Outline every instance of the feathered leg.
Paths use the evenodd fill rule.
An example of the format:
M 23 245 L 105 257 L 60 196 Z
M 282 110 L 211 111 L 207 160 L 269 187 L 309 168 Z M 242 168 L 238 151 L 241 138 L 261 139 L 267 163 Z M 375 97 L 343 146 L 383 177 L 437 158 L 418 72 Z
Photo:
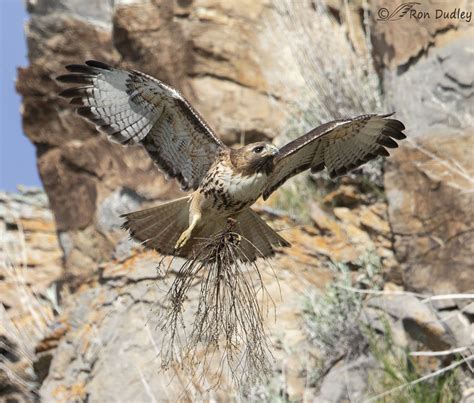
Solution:
M 200 193 L 196 192 L 192 197 L 190 206 L 189 211 L 189 226 L 180 236 L 177 242 L 176 241 L 175 249 L 179 249 L 186 245 L 190 238 L 191 238 L 192 232 L 200 222 L 202 214 L 200 207 L 201 202 Z

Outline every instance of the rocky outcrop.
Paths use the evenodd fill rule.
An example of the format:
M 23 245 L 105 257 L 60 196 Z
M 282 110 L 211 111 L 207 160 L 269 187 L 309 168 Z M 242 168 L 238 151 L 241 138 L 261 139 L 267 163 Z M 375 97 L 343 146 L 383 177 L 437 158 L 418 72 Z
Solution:
M 162 324 L 169 305 L 165 295 L 184 260 L 179 259 L 162 261 L 162 256 L 133 246 L 118 259 L 99 265 L 96 276 L 91 277 L 63 306 L 50 335 L 39 343 L 42 358 L 49 355 L 50 365 L 40 391 L 41 398 L 46 401 L 79 400 L 113 400 L 120 397 L 127 400 L 144 401 L 165 399 L 171 402 L 183 394 L 183 380 L 190 380 L 187 370 L 174 364 L 169 371 L 160 371 L 164 345 Z M 384 227 L 379 227 L 379 218 L 367 219 L 386 214 L 386 207 L 381 205 L 371 208 L 359 205 L 333 217 L 323 210 L 313 214 L 315 224 L 299 227 L 284 214 L 265 206 L 258 207 L 261 214 L 293 244 L 291 249 L 281 251 L 269 264 L 259 263 L 263 282 L 272 300 L 266 322 L 277 367 L 286 368 L 288 388 L 291 397 L 297 399 L 316 392 L 308 388 L 305 373 L 308 355 L 312 348 L 307 339 L 301 321 L 303 294 L 317 288 L 321 288 L 334 276 L 328 265 L 331 259 L 359 268 L 358 257 L 368 249 L 387 257 L 383 261 L 388 262 L 394 257 Z M 210 391 L 204 386 L 215 380 L 219 357 L 211 371 L 192 388 L 187 390 L 191 398 L 198 399 L 216 396 L 224 399 L 238 392 L 230 378 L 224 378 L 217 389 Z M 195 306 L 199 297 L 199 282 L 188 292 L 187 305 Z M 191 329 L 194 319 L 194 310 L 184 314 L 185 329 Z M 359 216 L 367 217 L 361 223 Z
M 227 2 L 223 4 L 205 0 L 171 3 L 155 1 L 118 2 L 112 7 L 108 1 L 99 1 L 94 11 L 75 0 L 50 1 L 43 0 L 28 3 L 32 18 L 28 26 L 30 67 L 19 72 L 18 89 L 23 96 L 24 124 L 26 135 L 37 145 L 39 169 L 54 212 L 68 269 L 76 274 L 86 274 L 93 262 L 109 259 L 122 233 L 99 228 L 101 205 L 116 190 L 141 201 L 169 198 L 176 194 L 176 188 L 160 176 L 140 149 L 126 149 L 109 143 L 86 123 L 76 117 L 56 95 L 59 89 L 53 78 L 62 71 L 62 65 L 91 58 L 142 70 L 166 81 L 180 89 L 206 118 L 227 143 L 275 137 L 296 116 L 286 112 L 297 102 L 301 110 L 314 103 L 324 118 L 331 118 L 332 101 L 341 114 L 374 110 L 381 101 L 376 95 L 376 85 L 360 86 L 356 94 L 367 91 L 366 104 L 349 91 L 357 77 L 343 74 L 336 81 L 324 64 L 324 55 L 314 52 L 290 34 L 291 47 L 279 37 L 293 31 L 299 35 L 318 34 L 305 25 L 288 27 L 292 19 L 302 19 L 315 10 L 302 7 L 292 8 L 283 0 L 271 5 L 258 2 Z M 373 20 L 372 40 L 389 106 L 406 124 L 411 139 L 417 142 L 420 160 L 421 165 L 436 158 L 444 140 L 431 139 L 451 133 L 457 149 L 469 149 L 470 142 L 468 128 L 472 126 L 472 80 L 464 67 L 469 63 L 471 29 L 465 20 L 428 18 L 417 24 L 409 15 L 396 21 L 381 21 L 379 11 L 384 8 L 393 12 L 391 4 L 381 1 L 371 5 Z M 328 43 L 340 47 L 345 63 L 357 63 L 369 50 L 361 28 L 364 5 L 357 2 L 348 7 L 339 1 L 329 1 L 329 11 L 344 24 L 339 25 L 319 11 L 314 16 L 322 27 L 333 30 L 335 38 L 327 43 L 316 37 L 322 51 Z M 419 206 L 427 204 L 409 200 L 421 174 L 414 174 L 406 152 L 397 152 L 387 169 L 386 185 L 389 197 L 390 218 L 393 228 L 404 223 L 410 227 L 417 217 L 401 217 L 399 200 Z M 411 284 L 411 272 L 424 273 L 420 268 L 450 259 L 449 248 L 439 248 L 421 236 L 419 229 L 400 228 L 397 240 L 400 244 L 398 259 L 404 264 L 406 279 L 412 288 L 419 288 L 419 281 Z M 470 176 L 468 160 L 454 152 L 439 162 L 461 181 Z M 407 250 L 419 241 L 437 250 L 436 258 L 430 251 L 425 259 Z M 322 59 L 312 79 L 309 69 L 299 53 Z M 307 92 L 308 85 L 319 89 L 318 95 L 333 89 L 332 100 L 322 97 L 317 103 Z M 440 230 L 446 237 L 434 232 L 431 238 L 450 243 L 459 230 Z M 456 197 L 456 208 L 470 204 L 469 196 L 463 193 Z M 438 206 L 427 205 L 422 217 L 435 216 Z M 433 184 L 428 184 L 418 197 L 428 200 Z M 313 115 L 311 111 L 304 111 L 299 131 L 310 123 L 305 114 Z M 431 236 L 431 224 L 421 223 L 421 231 Z M 370 78 L 370 68 L 362 64 L 353 71 L 367 70 Z M 349 57 L 351 43 L 359 57 Z M 461 232 L 465 238 L 472 231 L 461 226 Z M 462 207 L 456 221 L 469 212 Z M 456 5 L 468 9 L 469 4 L 461 0 Z M 417 253 L 427 249 L 422 244 L 416 245 Z M 426 9 L 435 5 L 427 3 L 416 7 Z M 463 258 L 460 266 L 473 263 Z M 392 179 L 408 178 L 406 184 Z M 453 158 L 462 158 L 454 164 L 448 163 Z M 292 17 L 288 21 L 283 17 L 286 12 Z M 327 89 L 322 81 L 332 82 Z M 435 290 L 428 283 L 425 288 Z
M 162 326 L 169 304 L 165 296 L 183 261 L 163 259 L 155 253 L 134 249 L 123 259 L 100 265 L 98 275 L 82 286 L 63 307 L 51 334 L 39 344 L 51 360 L 39 392 L 43 401 L 114 400 L 118 398 L 136 401 L 174 401 L 185 393 L 191 400 L 212 398 L 224 400 L 241 393 L 230 376 L 223 376 L 218 386 L 207 390 L 207 385 L 213 385 L 219 372 L 220 353 L 214 352 L 209 370 L 203 377 L 176 363 L 165 371 L 160 368 L 166 344 L 162 344 L 165 334 Z M 370 225 L 358 223 L 360 210 L 349 210 L 337 218 L 320 211 L 313 225 L 291 228 L 292 220 L 268 208 L 262 212 L 275 228 L 282 229 L 294 247 L 279 252 L 270 265 L 260 262 L 260 275 L 272 301 L 266 321 L 275 361 L 272 365 L 275 369 L 270 378 L 280 379 L 270 397 L 285 394 L 293 401 L 317 396 L 322 401 L 333 401 L 351 396 L 370 397 L 370 381 L 384 373 L 380 368 L 382 363 L 363 347 L 365 353 L 357 357 L 341 357 L 326 374 L 315 381 L 314 372 L 321 355 L 308 337 L 303 318 L 306 297 L 332 280 L 334 274 L 329 267 L 328 255 L 354 269 L 353 278 L 361 277 L 359 254 L 341 253 L 342 250 L 351 251 L 373 242 L 378 253 L 390 254 L 390 248 L 384 248 L 377 240 L 377 219 Z M 461 303 L 440 304 L 404 294 L 402 288 L 389 284 L 377 295 L 366 298 L 359 322 L 380 333 L 389 332 L 397 348 L 415 350 L 467 349 L 472 343 L 472 317 Z M 195 308 L 199 295 L 199 281 L 188 292 L 186 306 Z M 189 309 L 183 317 L 185 329 L 191 330 L 194 319 L 194 309 Z M 204 359 L 204 348 L 197 351 L 198 359 Z M 346 383 L 337 382 L 344 373 Z M 360 237 L 346 236 L 357 232 Z M 261 396 L 257 390 L 254 396 Z
M 382 30 L 393 29 L 397 22 L 403 24 L 421 32 L 429 32 L 438 39 L 430 44 L 423 35 L 414 35 L 414 39 L 406 42 L 419 47 L 419 52 L 410 57 L 402 56 L 407 49 L 394 46 L 395 52 L 384 75 L 384 83 L 390 104 L 407 126 L 408 141 L 386 163 L 385 188 L 388 199 L 390 220 L 395 239 L 396 257 L 400 263 L 405 285 L 411 289 L 438 293 L 449 292 L 465 292 L 474 290 L 474 259 L 471 246 L 474 241 L 472 184 L 474 172 L 472 165 L 474 107 L 472 101 L 474 86 L 468 67 L 472 52 L 472 30 L 466 22 L 458 21 L 445 27 L 446 32 L 436 34 L 438 29 L 422 26 L 406 19 L 398 21 L 381 22 L 375 26 Z
M 37 388 L 37 380 L 34 375 L 33 364 L 37 343 L 52 331 L 51 326 L 59 303 L 54 282 L 59 280 L 62 274 L 62 254 L 58 243 L 53 215 L 49 209 L 46 195 L 39 189 L 21 188 L 19 193 L 0 192 L 0 374 L 0 400 L 11 401 L 31 401 Z
M 25 313 L 18 310 L 18 297 L 15 283 L 19 282 L 24 286 L 28 287 L 38 296 L 46 297 L 48 286 L 62 274 L 62 255 L 56 235 L 56 228 L 53 216 L 49 208 L 46 195 L 38 189 L 21 188 L 21 193 L 12 193 L 0 192 L 0 231 L 2 235 L 2 241 L 0 247 L 0 260 L 4 263 L 1 268 L 3 278 L 11 281 L 3 281 L 0 285 L 0 301 L 7 310 L 12 313 L 11 320 L 19 320 Z
M 30 303 L 15 304 L 14 299 L 25 290 L 15 282 L 16 277 L 6 271 L 0 285 L 13 294 L 1 294 L 8 314 L 17 327 L 5 326 L 3 336 L 23 349 L 21 334 L 33 325 L 34 337 L 28 339 L 28 355 L 17 364 L 9 363 L 21 380 L 28 379 L 32 390 L 40 389 L 40 396 L 44 401 L 83 400 L 113 400 L 119 397 L 140 401 L 157 399 L 166 391 L 167 400 L 174 400 L 183 393 L 182 381 L 190 375 L 180 367 L 166 372 L 159 371 L 163 334 L 160 324 L 169 302 L 163 299 L 183 260 L 175 259 L 169 267 L 166 259 L 157 271 L 162 257 L 153 252 L 145 252 L 134 244 L 122 245 L 115 258 L 92 268 L 94 275 L 80 285 L 72 295 L 59 285 L 68 279 L 61 276 L 60 250 L 54 236 L 55 228 L 43 193 L 33 193 L 42 204 L 34 204 L 24 195 L 6 195 L 2 217 L 10 217 L 15 213 L 25 232 L 26 250 L 49 250 L 42 264 L 38 259 L 29 261 L 28 271 L 37 270 L 42 280 L 28 285 L 34 292 Z M 328 265 L 331 259 L 357 268 L 359 256 L 369 249 L 382 256 L 386 268 L 394 264 L 392 248 L 386 224 L 387 207 L 383 203 L 371 207 L 358 200 L 351 199 L 350 208 L 342 205 L 350 197 L 335 193 L 326 198 L 327 206 L 312 208 L 313 225 L 298 226 L 283 213 L 263 205 L 256 208 L 293 244 L 293 248 L 280 252 L 270 265 L 261 263 L 263 282 L 275 304 L 266 318 L 277 366 L 286 369 L 288 394 L 296 399 L 316 391 L 307 387 L 306 370 L 308 354 L 313 354 L 300 319 L 303 302 L 302 291 L 323 287 L 334 276 Z M 126 193 L 114 191 L 105 203 L 108 213 L 101 213 L 100 227 L 110 231 L 117 224 L 116 206 L 134 207 L 137 202 Z M 203 387 L 193 391 L 195 397 L 226 396 L 235 393 L 229 379 L 215 391 L 209 392 Z M 18 227 L 11 218 L 5 219 L 12 248 L 19 248 Z M 47 320 L 41 320 L 42 328 L 34 327 L 37 323 L 28 310 L 31 302 Z M 199 283 L 190 290 L 188 301 L 192 307 L 198 297 Z M 336 199 L 338 204 L 335 216 L 328 213 L 327 208 Z M 184 318 L 187 329 L 191 328 L 194 318 L 191 313 Z M 347 186 L 340 191 L 354 195 L 355 191 Z M 47 234 L 54 242 L 50 246 L 44 239 Z M 215 374 L 207 374 L 209 384 Z M 36 243 L 37 236 L 43 239 L 40 245 Z M 53 267 L 58 271 L 48 277 Z
M 240 2 L 215 3 L 206 1 L 173 3 L 154 1 L 118 2 L 113 8 L 108 0 L 98 1 L 94 10 L 77 1 L 67 0 L 56 2 L 41 0 L 27 3 L 31 17 L 27 29 L 30 64 L 26 69 L 20 69 L 17 87 L 23 98 L 23 119 L 25 133 L 37 147 L 39 170 L 55 216 L 68 272 L 77 275 L 87 275 L 94 262 L 108 259 L 122 234 L 100 228 L 98 213 L 104 210 L 103 203 L 117 188 L 138 200 L 166 199 L 176 195 L 176 187 L 161 176 L 140 148 L 126 149 L 109 143 L 88 124 L 75 116 L 57 94 L 60 89 L 54 80 L 66 64 L 81 62 L 91 58 L 144 71 L 177 87 L 186 95 L 227 143 L 275 137 L 285 120 L 274 113 L 278 108 L 278 102 L 265 96 L 266 86 L 258 65 L 260 55 L 257 46 L 255 24 L 263 18 L 265 5 L 249 1 L 245 8 Z
M 1 358 L 18 381 L 0 391 L 3 395 L 28 400 L 36 390 L 43 401 L 113 400 L 119 398 L 136 401 L 175 400 L 182 395 L 191 373 L 177 365 L 166 371 L 160 370 L 164 335 L 161 325 L 169 305 L 165 295 L 183 261 L 179 259 L 162 261 L 162 257 L 131 244 L 121 248 L 116 258 L 92 268 L 93 275 L 72 294 L 53 288 L 61 283 L 60 250 L 54 236 L 55 227 L 43 192 L 26 190 L 18 195 L 2 194 L 2 220 L 9 242 L 2 250 L 10 260 L 21 245 L 20 228 L 24 233 L 27 281 L 19 284 L 14 271 L 5 271 L 0 282 L 2 302 L 7 314 L 1 319 L 3 348 L 9 346 L 8 355 L 0 349 Z M 368 380 L 380 364 L 370 354 L 338 362 L 315 384 L 311 374 L 319 353 L 309 339 L 302 318 L 306 296 L 323 287 L 334 278 L 329 262 L 343 263 L 352 268 L 354 279 L 360 278 L 360 256 L 368 252 L 374 257 L 382 256 L 383 276 L 390 276 L 388 268 L 396 266 L 387 219 L 387 205 L 380 202 L 369 207 L 348 184 L 328 195 L 321 206 L 314 205 L 311 212 L 312 223 L 304 226 L 297 225 L 283 213 L 265 205 L 257 206 L 258 211 L 293 244 L 292 248 L 282 250 L 269 265 L 260 262 L 262 281 L 273 301 L 266 322 L 277 370 L 269 378 L 279 379 L 279 370 L 284 378 L 273 393 L 285 393 L 293 400 L 318 396 L 322 401 L 347 397 L 347 386 L 352 396 L 367 396 Z M 394 290 L 402 293 L 402 288 L 386 285 L 387 295 L 368 299 L 361 320 L 378 332 L 385 332 L 391 326 L 392 337 L 401 348 L 421 349 L 417 343 L 436 349 L 459 348 L 471 344 L 473 316 L 469 305 L 448 301 L 422 301 L 412 296 L 391 296 Z M 215 380 L 216 373 L 211 371 L 185 391 L 191 399 L 225 398 L 242 392 L 235 389 L 230 378 L 224 378 L 218 388 L 207 389 Z M 114 192 L 107 200 L 108 211 L 114 211 L 115 206 L 133 207 L 137 202 L 126 193 Z M 117 225 L 115 213 L 104 213 L 99 225 L 109 230 Z M 199 281 L 188 293 L 187 305 L 193 306 L 199 297 Z M 192 327 L 194 315 L 191 309 L 183 318 L 187 330 Z M 337 381 L 342 372 L 348 377 L 344 389 Z M 247 392 L 254 396 L 268 396 L 258 389 Z M 39 257 L 34 255 L 35 250 L 45 252 Z M 335 204 L 334 215 L 327 208 Z M 40 323 L 30 309 L 41 316 Z
M 167 310 L 166 292 L 183 261 L 176 259 L 165 273 L 155 270 L 163 256 L 141 250 L 120 228 L 120 214 L 179 195 L 176 185 L 159 174 L 142 150 L 114 145 L 77 117 L 57 95 L 60 88 L 53 79 L 67 65 L 91 58 L 147 72 L 179 88 L 228 144 L 269 138 L 281 143 L 323 120 L 351 114 L 395 109 L 408 128 L 409 141 L 385 163 L 385 198 L 378 183 L 343 179 L 322 195 L 315 192 L 308 200 L 296 195 L 310 216 L 308 225 L 297 224 L 279 209 L 275 196 L 256 208 L 293 246 L 278 253 L 270 268 L 262 264 L 263 281 L 275 304 L 276 321 L 271 315 L 266 319 L 275 357 L 276 396 L 286 396 L 291 400 L 318 398 L 322 401 L 366 397 L 369 375 L 378 366 L 364 344 L 359 357 L 339 357 L 316 382 L 310 369 L 322 356 L 309 339 L 302 320 L 302 294 L 323 288 L 334 276 L 330 263 L 345 265 L 351 279 L 363 279 L 361 256 L 370 253 L 383 267 L 376 277 L 389 282 L 376 298 L 365 300 L 361 320 L 380 335 L 389 329 L 397 347 L 416 349 L 455 349 L 472 344 L 473 310 L 465 301 L 435 301 L 405 294 L 403 287 L 428 292 L 461 292 L 474 290 L 472 271 L 472 176 L 469 151 L 472 147 L 472 78 L 463 67 L 469 63 L 470 31 L 459 21 L 415 23 L 409 20 L 364 22 L 365 2 L 327 1 L 328 9 L 321 2 L 295 3 L 283 0 L 273 2 L 196 0 L 192 1 L 95 1 L 93 8 L 78 0 L 32 0 L 27 3 L 32 17 L 27 26 L 30 66 L 19 71 L 17 87 L 23 98 L 23 121 L 26 134 L 36 146 L 39 169 L 53 214 L 46 209 L 45 196 L 34 193 L 42 202 L 31 202 L 30 194 L 0 197 L 0 211 L 17 212 L 20 218 L 1 218 L 12 250 L 17 250 L 23 229 L 26 243 L 19 261 L 2 251 L 16 269 L 0 276 L 0 299 L 7 315 L 0 331 L 0 357 L 18 378 L 7 387 L 23 397 L 36 390 L 44 401 L 122 400 L 147 401 L 182 398 L 185 382 L 187 399 L 223 399 L 236 394 L 229 379 L 223 379 L 218 389 L 208 391 L 217 379 L 212 371 L 196 382 L 179 366 L 159 373 L 162 331 L 158 318 Z M 385 102 L 369 56 L 372 50 L 383 82 Z M 198 298 L 198 284 L 191 289 L 187 302 L 192 306 Z M 380 7 L 393 7 L 383 0 L 372 5 L 373 17 Z M 193 325 L 193 314 L 183 318 L 187 329 Z M 30 303 L 15 304 L 26 291 Z M 34 335 L 23 341 L 19 327 Z M 18 288 L 18 272 L 27 279 Z M 266 392 L 251 391 L 256 396 L 268 396 Z M 4 344 L 14 353 L 4 354 Z M 348 383 L 337 382 L 345 374 Z M 365 40 L 370 30 L 373 42 Z M 381 163 L 375 176 L 380 177 Z

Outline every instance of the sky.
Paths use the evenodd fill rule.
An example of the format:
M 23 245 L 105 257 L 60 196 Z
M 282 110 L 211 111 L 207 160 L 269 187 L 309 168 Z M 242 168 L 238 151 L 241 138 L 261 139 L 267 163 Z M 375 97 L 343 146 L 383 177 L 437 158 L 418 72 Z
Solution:
M 1 89 L 0 106 L 0 190 L 15 191 L 18 184 L 30 186 L 42 186 L 37 172 L 34 146 L 24 134 L 22 128 L 20 110 L 20 98 L 15 89 L 15 83 L 17 67 L 28 65 L 26 43 L 24 32 L 24 25 L 27 20 L 27 14 L 22 0 L 0 0 L 0 85 Z

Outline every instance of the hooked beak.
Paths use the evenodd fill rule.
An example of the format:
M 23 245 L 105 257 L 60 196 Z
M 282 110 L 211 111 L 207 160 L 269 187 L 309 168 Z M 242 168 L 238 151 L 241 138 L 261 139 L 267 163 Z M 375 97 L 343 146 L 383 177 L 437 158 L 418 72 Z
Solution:
M 268 154 L 272 155 L 270 156 L 274 156 L 279 153 L 279 148 L 272 144 L 269 144 L 268 147 Z

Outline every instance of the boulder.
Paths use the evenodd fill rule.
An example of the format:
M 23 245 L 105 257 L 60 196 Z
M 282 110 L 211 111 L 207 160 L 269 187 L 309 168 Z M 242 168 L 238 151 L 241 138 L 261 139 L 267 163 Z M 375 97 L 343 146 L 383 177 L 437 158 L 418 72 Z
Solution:
M 470 29 L 460 29 L 458 33 L 417 59 L 405 70 L 386 70 L 384 84 L 393 108 L 407 127 L 408 140 L 385 162 L 385 189 L 389 206 L 389 218 L 395 241 L 395 251 L 405 285 L 408 289 L 432 293 L 465 292 L 474 290 L 474 257 L 471 246 L 474 242 L 472 182 L 474 171 L 472 163 L 474 106 L 471 100 L 474 89 L 472 76 L 465 67 L 472 58 L 472 42 Z
M 366 306 L 361 310 L 360 318 L 363 323 L 372 329 L 382 334 L 389 332 L 394 344 L 402 348 L 408 348 L 408 343 L 407 336 L 401 319 L 390 315 L 382 310 L 368 306 Z
M 370 298 L 367 303 L 368 307 L 375 308 L 389 315 L 396 320 L 401 320 L 404 328 L 406 332 L 412 339 L 422 343 L 428 348 L 432 350 L 446 350 L 452 347 L 458 347 L 457 343 L 451 331 L 428 305 L 422 303 L 417 297 L 410 295 L 393 295 Z
M 470 302 L 472 303 L 467 304 L 462 310 L 465 314 L 472 316 L 474 316 L 474 302 Z
M 353 361 L 335 366 L 324 378 L 314 401 L 326 403 L 349 401 L 363 401 L 367 391 L 369 376 L 369 372 L 377 367 L 377 363 L 373 357 L 365 356 L 361 356 Z
M 407 65 L 422 55 L 431 47 L 442 41 L 442 33 L 450 33 L 469 28 L 469 22 L 454 18 L 436 18 L 436 9 L 444 9 L 450 12 L 458 8 L 468 11 L 470 10 L 469 2 L 465 0 L 457 0 L 446 3 L 431 1 L 406 3 L 410 10 L 402 15 L 404 10 L 399 8 L 403 3 L 394 3 L 389 0 L 378 0 L 370 3 L 371 10 L 374 22 L 372 37 L 376 62 L 380 65 L 393 69 L 397 67 Z M 419 16 L 425 16 L 427 12 L 430 16 L 425 18 Z M 386 19 L 393 14 L 393 19 Z M 395 13 L 399 9 L 399 13 Z
M 459 311 L 455 310 L 453 311 L 447 311 L 439 312 L 438 314 L 445 326 L 447 326 L 453 337 L 456 343 L 455 347 L 466 347 L 474 345 L 474 339 L 472 339 L 471 330 L 471 324 L 467 317 Z

